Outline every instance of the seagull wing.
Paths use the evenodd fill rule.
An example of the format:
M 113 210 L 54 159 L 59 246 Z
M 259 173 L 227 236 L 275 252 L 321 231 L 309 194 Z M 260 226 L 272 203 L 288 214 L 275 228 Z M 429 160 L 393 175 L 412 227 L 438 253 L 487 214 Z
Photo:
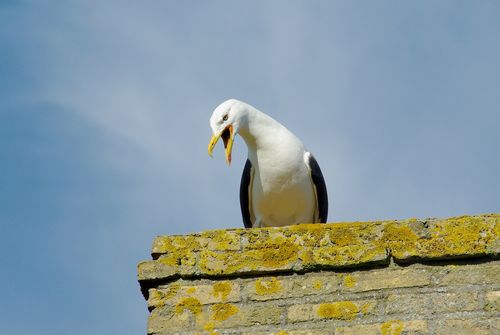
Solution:
M 247 159 L 243 172 L 240 185 L 240 203 L 242 216 L 245 228 L 252 228 L 253 224 L 251 220 L 251 189 L 253 170 L 254 170 L 251 163 L 249 159 Z
M 314 187 L 316 195 L 317 201 L 317 209 L 314 217 L 318 219 L 320 223 L 324 223 L 327 221 L 328 211 L 328 201 L 327 190 L 325 182 L 320 168 L 316 160 L 312 154 L 308 152 L 308 159 L 307 161 L 309 166 L 311 177 Z

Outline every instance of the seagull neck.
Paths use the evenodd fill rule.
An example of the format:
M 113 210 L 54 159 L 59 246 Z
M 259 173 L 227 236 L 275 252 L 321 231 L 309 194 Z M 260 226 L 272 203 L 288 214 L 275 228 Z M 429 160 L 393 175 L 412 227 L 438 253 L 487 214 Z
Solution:
M 269 116 L 255 109 L 247 110 L 246 121 L 239 130 L 238 132 L 247 144 L 249 151 L 255 152 L 261 149 L 267 145 L 276 141 L 277 132 L 281 133 L 286 129 L 278 122 Z

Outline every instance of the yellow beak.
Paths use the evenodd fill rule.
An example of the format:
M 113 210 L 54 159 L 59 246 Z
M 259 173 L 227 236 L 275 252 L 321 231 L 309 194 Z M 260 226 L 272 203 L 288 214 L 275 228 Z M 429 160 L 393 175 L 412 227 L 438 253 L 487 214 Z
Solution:
M 234 139 L 234 131 L 232 125 L 228 125 L 220 134 L 214 135 L 213 135 L 208 145 L 208 153 L 212 158 L 212 153 L 215 146 L 219 139 L 220 138 L 222 137 L 224 144 L 225 150 L 226 160 L 229 166 L 231 163 L 231 158 L 232 150 Z

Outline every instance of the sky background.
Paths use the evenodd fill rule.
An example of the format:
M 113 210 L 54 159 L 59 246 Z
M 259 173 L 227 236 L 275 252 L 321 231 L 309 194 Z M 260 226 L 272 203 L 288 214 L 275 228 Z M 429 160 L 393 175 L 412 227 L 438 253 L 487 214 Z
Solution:
M 162 234 L 185 234 L 210 229 L 242 227 L 238 198 L 240 177 L 247 151 L 241 137 L 235 141 L 232 166 L 227 168 L 220 143 L 212 160 L 206 153 L 211 134 L 208 121 L 214 108 L 229 97 L 246 101 L 283 123 L 304 141 L 321 166 L 330 195 L 329 221 L 422 218 L 500 212 L 500 1 L 123 1 L 46 1 L 0 0 L 0 333 L 12 335 L 39 334 L 145 334 L 147 311 L 136 280 L 136 263 L 148 258 L 153 237 Z

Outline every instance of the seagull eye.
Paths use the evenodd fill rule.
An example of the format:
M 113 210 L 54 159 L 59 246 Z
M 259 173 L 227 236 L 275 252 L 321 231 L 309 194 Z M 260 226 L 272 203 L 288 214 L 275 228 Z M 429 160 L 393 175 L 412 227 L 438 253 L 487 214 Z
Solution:
M 223 116 L 223 121 L 227 121 L 228 119 L 228 114 L 227 114 Z

